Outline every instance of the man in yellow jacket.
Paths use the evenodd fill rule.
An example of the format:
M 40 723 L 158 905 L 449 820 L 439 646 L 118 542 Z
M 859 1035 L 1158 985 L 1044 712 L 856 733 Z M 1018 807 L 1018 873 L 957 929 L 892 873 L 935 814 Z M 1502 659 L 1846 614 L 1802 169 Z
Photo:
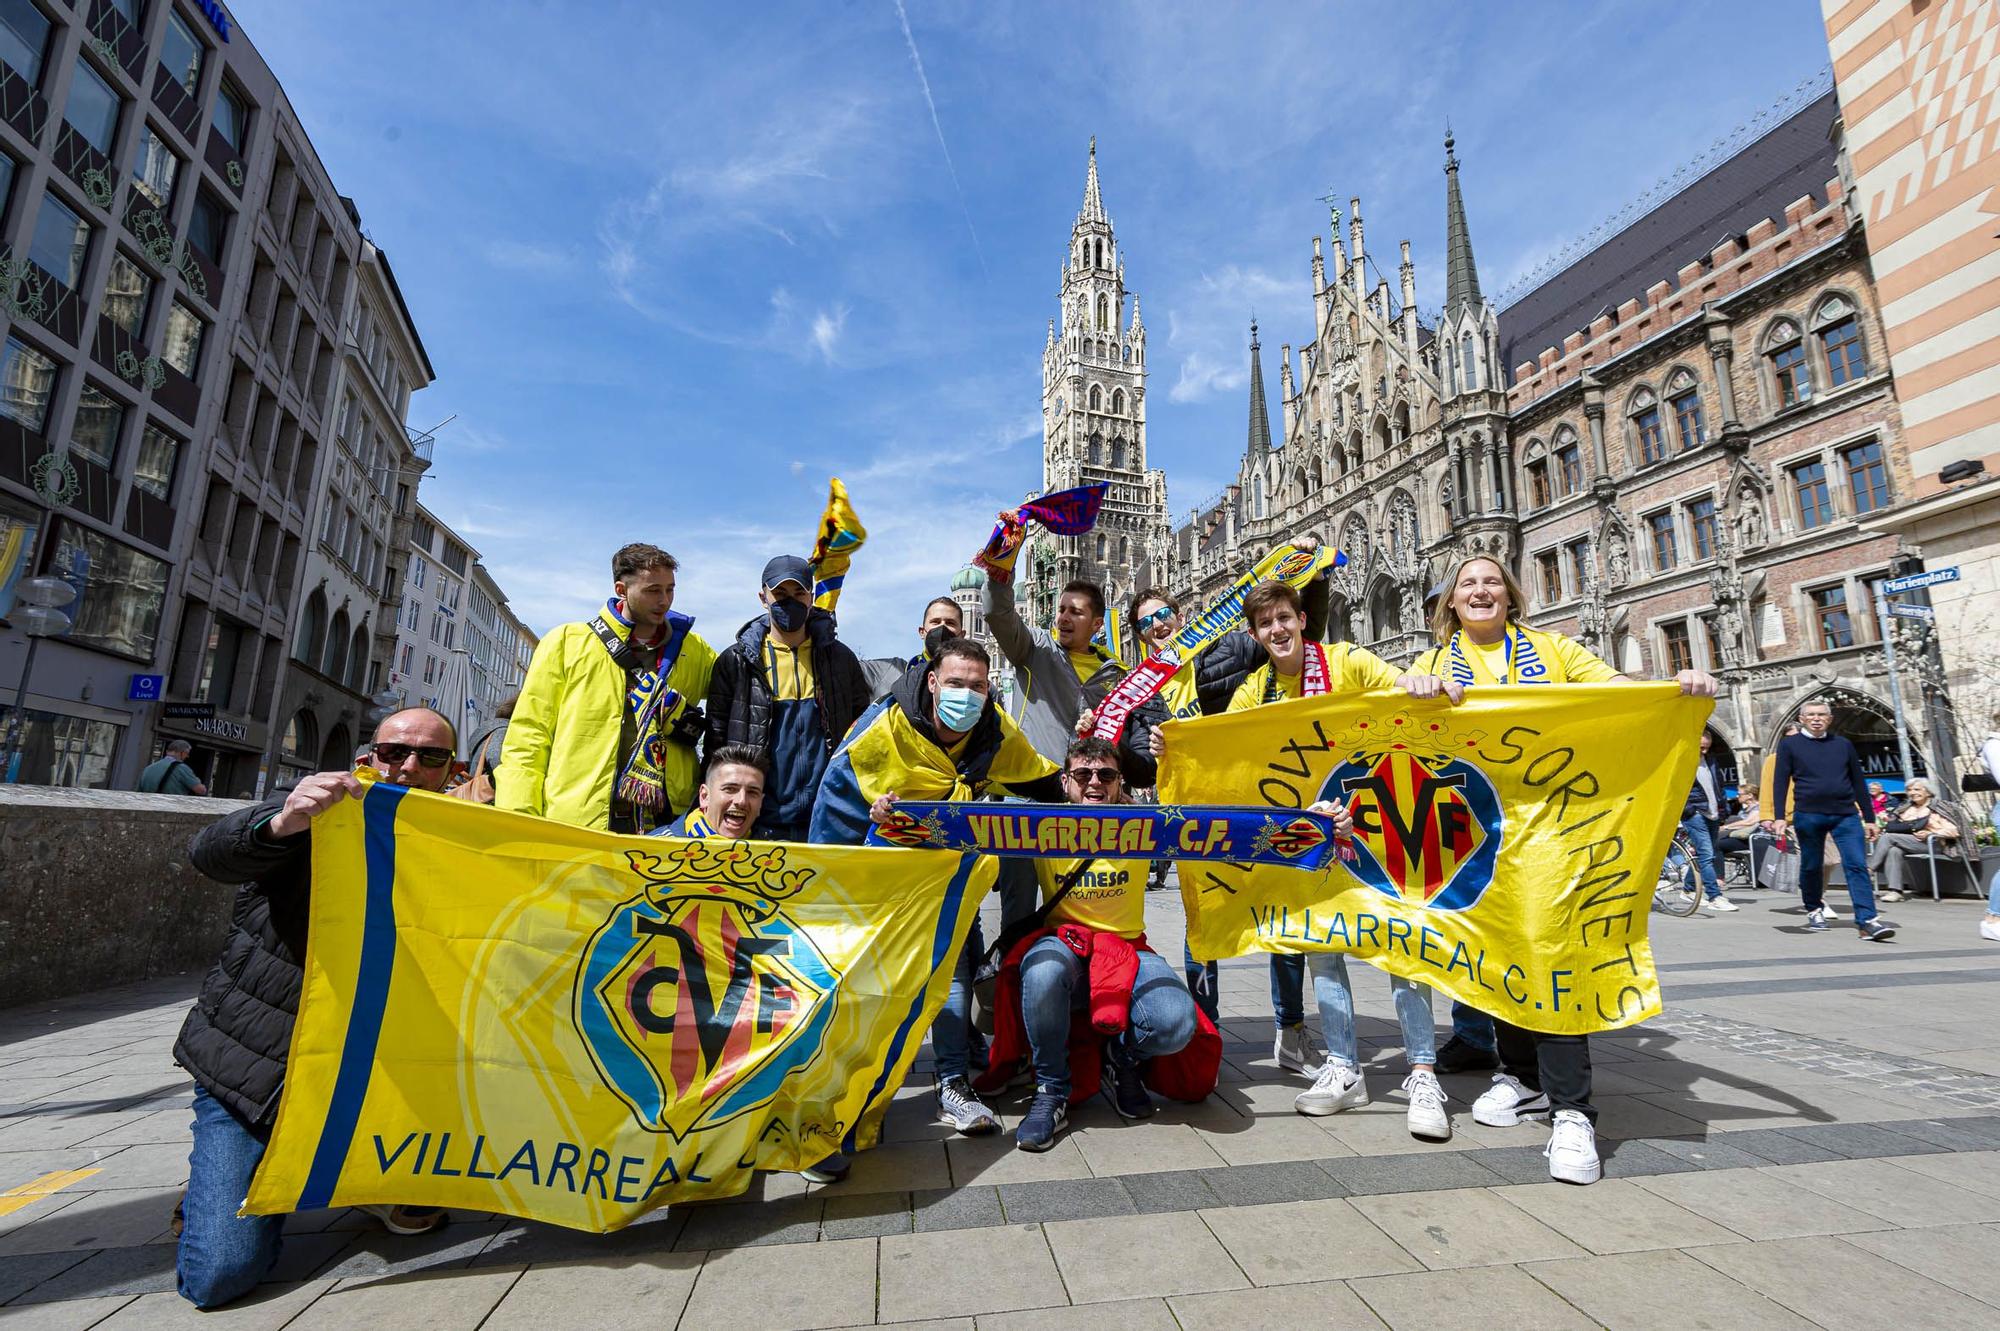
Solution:
M 648 544 L 630 544 L 613 556 L 614 594 L 593 620 L 565 624 L 540 639 L 505 736 L 495 801 L 498 807 L 589 828 L 631 833 L 652 832 L 692 806 L 696 783 L 695 743 L 702 730 L 701 703 L 707 696 L 716 653 L 692 628 L 693 618 L 672 612 L 677 562 L 666 551 Z

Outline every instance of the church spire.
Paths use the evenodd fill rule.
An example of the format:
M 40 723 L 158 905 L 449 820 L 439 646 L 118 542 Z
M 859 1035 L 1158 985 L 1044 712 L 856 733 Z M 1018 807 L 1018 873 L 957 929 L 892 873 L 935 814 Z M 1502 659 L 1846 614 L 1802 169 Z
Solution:
M 1448 127 L 1445 139 L 1447 188 L 1447 289 L 1444 309 L 1448 315 L 1464 305 L 1477 305 L 1483 302 L 1460 188 L 1453 136 Z
M 1107 221 L 1101 201 L 1098 171 L 1095 150 L 1095 135 L 1090 138 L 1086 186 L 1083 206 L 1078 220 L 1082 222 L 1097 222 L 1102 223 Z
M 1257 324 L 1253 318 L 1250 327 L 1250 397 L 1247 452 L 1253 459 L 1271 451 L 1272 446 L 1261 363 Z

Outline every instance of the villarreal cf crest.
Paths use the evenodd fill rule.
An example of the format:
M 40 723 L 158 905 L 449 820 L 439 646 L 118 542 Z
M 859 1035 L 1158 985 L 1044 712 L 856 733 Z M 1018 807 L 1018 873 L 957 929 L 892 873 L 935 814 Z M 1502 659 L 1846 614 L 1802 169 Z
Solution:
M 768 1104 L 786 1080 L 817 1059 L 833 1015 L 837 975 L 808 935 L 785 916 L 782 903 L 810 880 L 810 871 L 785 869 L 786 848 L 717 841 L 685 841 L 661 855 L 628 851 L 631 866 L 645 884 L 642 892 L 617 906 L 590 940 L 579 963 L 574 999 L 575 1022 L 605 1084 L 626 1103 L 640 1127 L 680 1139 Z
M 1492 881 L 1503 832 L 1503 813 L 1494 784 L 1480 768 L 1453 752 L 1440 724 L 1397 715 L 1386 724 L 1365 722 L 1344 736 L 1345 759 L 1331 773 L 1320 797 L 1344 801 L 1352 811 L 1357 854 L 1350 868 L 1364 883 L 1398 900 L 1436 910 L 1461 911 L 1476 904 Z

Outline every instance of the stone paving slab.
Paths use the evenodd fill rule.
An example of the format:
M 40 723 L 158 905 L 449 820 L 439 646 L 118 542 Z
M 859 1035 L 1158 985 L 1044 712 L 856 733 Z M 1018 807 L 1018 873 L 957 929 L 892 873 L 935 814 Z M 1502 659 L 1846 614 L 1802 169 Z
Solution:
M 185 1170 L 188 1085 L 166 1055 L 196 979 L 182 976 L 0 1018 L 0 1192 L 66 1168 L 101 1172 L 0 1217 L 0 1319 L 14 1325 L 419 1325 L 557 1326 L 582 1307 L 596 1324 L 660 1327 L 930 1324 L 942 1327 L 1351 1326 L 1479 1324 L 1653 1326 L 1666 1305 L 1694 1326 L 1888 1325 L 1899 1309 L 1938 1310 L 1923 1325 L 2000 1325 L 1988 1281 L 2000 1235 L 2000 1066 L 1979 1043 L 2000 1021 L 2000 976 L 1972 935 L 1977 906 L 1903 907 L 1906 943 L 1884 948 L 1782 933 L 1791 918 L 1749 893 L 1744 913 L 1720 920 L 1654 923 L 1670 1010 L 1663 1019 L 1593 1039 L 1606 1181 L 1586 1190 L 1546 1182 L 1546 1127 L 1482 1128 L 1467 1112 L 1485 1074 L 1446 1077 L 1456 1135 L 1440 1145 L 1409 1138 L 1395 1087 L 1403 1064 L 1385 986 L 1363 974 L 1357 1002 L 1375 1104 L 1348 1114 L 1308 1120 L 1291 1108 L 1306 1079 L 1273 1067 L 1264 963 L 1242 958 L 1223 966 L 1230 1079 L 1217 1097 L 1127 1125 L 1096 1101 L 1078 1108 L 1069 1134 L 1044 1156 L 1014 1151 L 1010 1138 L 960 1139 L 936 1122 L 927 1083 L 917 1077 L 895 1097 L 881 1150 L 861 1156 L 848 1183 L 823 1187 L 775 1174 L 740 1201 L 675 1209 L 608 1237 L 465 1214 L 436 1237 L 393 1240 L 352 1210 L 293 1217 L 275 1280 L 237 1311 L 197 1316 L 174 1294 L 166 1216 Z M 1152 1254 L 1114 1270 L 1100 1250 Z M 775 1261 L 788 1289 L 764 1296 Z M 1011 1127 L 1022 1104 L 996 1104 Z

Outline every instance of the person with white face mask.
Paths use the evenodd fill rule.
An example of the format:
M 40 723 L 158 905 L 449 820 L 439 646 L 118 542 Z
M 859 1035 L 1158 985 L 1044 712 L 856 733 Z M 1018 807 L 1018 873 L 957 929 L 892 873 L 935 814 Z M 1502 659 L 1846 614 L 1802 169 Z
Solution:
M 991 658 L 979 643 L 962 637 L 943 641 L 933 659 L 913 664 L 889 695 L 868 708 L 835 752 L 820 783 L 808 838 L 815 843 L 862 844 L 872 821 L 886 818 L 899 798 L 934 801 L 972 801 L 995 789 L 1045 803 L 1066 799 L 1057 764 L 1039 755 L 1004 711 L 991 702 Z M 976 920 L 954 970 L 949 996 L 932 1029 L 939 1119 L 967 1136 L 997 1132 L 999 1120 L 978 1098 L 969 1084 L 971 1027 L 969 1011 L 973 965 L 986 949 Z

